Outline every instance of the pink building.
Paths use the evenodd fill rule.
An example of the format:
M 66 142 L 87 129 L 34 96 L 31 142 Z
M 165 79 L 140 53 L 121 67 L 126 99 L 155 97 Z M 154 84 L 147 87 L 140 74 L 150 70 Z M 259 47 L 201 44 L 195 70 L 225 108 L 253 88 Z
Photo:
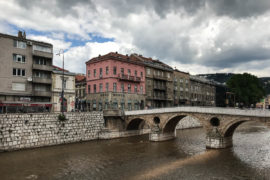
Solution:
M 91 110 L 114 109 L 120 109 L 133 110 L 140 109 L 144 108 L 145 100 L 145 71 L 143 63 L 137 59 L 131 56 L 118 54 L 117 52 L 93 58 L 86 63 L 86 81 L 87 103 Z

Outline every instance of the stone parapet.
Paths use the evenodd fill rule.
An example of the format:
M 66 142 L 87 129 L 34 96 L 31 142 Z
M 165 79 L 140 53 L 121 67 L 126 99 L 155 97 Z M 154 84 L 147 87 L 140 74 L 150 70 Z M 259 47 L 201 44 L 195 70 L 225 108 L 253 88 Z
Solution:
M 76 112 L 72 113 L 65 113 L 67 120 L 63 121 L 58 120 L 58 113 L 50 113 L 28 114 L 6 114 L 0 115 L 0 151 L 6 151 L 19 149 L 39 147 L 46 146 L 69 143 L 92 140 L 99 138 L 99 134 L 104 128 L 104 120 L 102 112 L 91 112 L 81 113 Z

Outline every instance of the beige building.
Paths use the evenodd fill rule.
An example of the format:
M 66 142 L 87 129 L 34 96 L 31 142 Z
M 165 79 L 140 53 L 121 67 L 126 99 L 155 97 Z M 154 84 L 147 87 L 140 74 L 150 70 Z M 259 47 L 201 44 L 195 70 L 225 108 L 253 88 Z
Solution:
M 52 110 L 55 112 L 60 112 L 61 110 L 61 99 L 62 87 L 62 83 L 64 83 L 64 97 L 65 98 L 64 103 L 64 111 L 66 112 L 74 111 L 75 109 L 75 74 L 67 71 L 64 71 L 64 82 L 63 81 L 63 71 L 59 68 L 55 68 L 57 69 L 53 70 L 52 77 L 52 100 L 53 106 Z
M 174 76 L 174 80 L 173 85 L 174 83 L 174 106 L 186 105 L 190 105 L 190 77 L 189 73 L 183 72 L 176 69 L 173 72 Z
M 146 81 L 145 85 L 146 95 L 146 106 L 149 108 L 154 108 L 169 107 L 173 106 L 173 98 L 174 94 L 173 89 L 173 70 L 171 67 L 164 63 L 158 60 L 154 60 L 151 58 L 147 58 L 142 56 L 142 55 L 133 54 L 131 55 L 135 57 L 143 62 L 145 67 L 145 77 Z
M 40 110 L 50 110 L 51 104 L 50 105 L 51 97 L 51 85 L 52 81 L 51 77 L 53 57 L 53 45 L 48 43 L 26 39 L 26 34 L 19 31 L 17 36 L 13 36 L 5 34 L 0 34 L 0 80 L 1 84 L 0 89 L 0 112 L 16 112 L 24 110 L 27 107 L 33 107 L 31 111 L 36 107 L 40 107 Z
M 215 84 L 214 84 L 210 81 L 204 78 L 197 76 L 192 76 L 191 74 L 190 79 L 190 102 L 192 106 L 216 106 L 216 89 Z

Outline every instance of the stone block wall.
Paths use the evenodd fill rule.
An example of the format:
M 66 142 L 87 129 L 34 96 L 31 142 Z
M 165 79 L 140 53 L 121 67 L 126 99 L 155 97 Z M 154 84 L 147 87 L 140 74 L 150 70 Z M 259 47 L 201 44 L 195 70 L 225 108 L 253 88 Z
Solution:
M 182 129 L 193 128 L 202 127 L 201 123 L 196 119 L 189 116 L 187 116 L 180 120 L 176 127 L 176 129 Z
M 72 113 L 66 113 L 66 118 L 69 120 L 62 121 L 58 120 L 59 113 L 50 113 L 28 114 L 0 114 L 0 151 L 4 151 L 20 149 L 37 147 L 46 146 L 69 143 L 97 139 L 99 138 L 99 134 L 104 127 L 104 120 L 102 112 L 76 112 Z

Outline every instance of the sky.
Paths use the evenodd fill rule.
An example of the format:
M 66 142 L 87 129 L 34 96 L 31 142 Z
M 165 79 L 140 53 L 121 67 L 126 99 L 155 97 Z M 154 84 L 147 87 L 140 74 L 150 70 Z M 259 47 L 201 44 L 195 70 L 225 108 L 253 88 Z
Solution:
M 65 55 L 65 68 L 75 73 L 85 73 L 85 62 L 94 57 L 112 52 L 127 54 L 135 53 L 161 60 L 174 68 L 193 74 L 218 73 L 240 73 L 247 72 L 262 77 L 270 76 L 270 0 L 264 0 L 49 0 L 0 0 L 0 32 L 8 34 L 17 35 L 17 30 L 26 31 L 27 38 L 40 41 L 52 43 L 54 47 L 54 65 L 61 66 L 62 57 L 56 55 L 60 49 L 64 49 Z

